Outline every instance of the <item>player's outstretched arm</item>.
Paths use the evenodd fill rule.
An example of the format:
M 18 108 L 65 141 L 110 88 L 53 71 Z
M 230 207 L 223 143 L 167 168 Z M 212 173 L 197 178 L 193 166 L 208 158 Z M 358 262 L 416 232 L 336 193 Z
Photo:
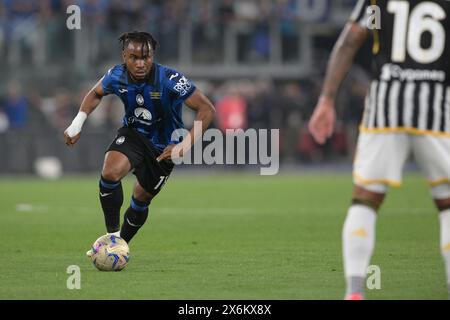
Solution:
M 64 132 L 64 137 L 66 145 L 73 146 L 79 139 L 81 134 L 81 130 L 84 123 L 88 116 L 100 103 L 102 98 L 106 95 L 103 90 L 102 85 L 100 80 L 86 95 L 83 100 L 80 107 L 79 111 L 77 115 L 74 119 L 71 124 Z
M 186 139 L 181 143 L 177 145 L 169 145 L 157 159 L 157 161 L 161 161 L 167 159 L 171 159 L 172 151 L 176 146 L 175 153 L 179 156 L 183 156 L 183 150 L 189 150 L 196 140 L 202 137 L 203 133 L 210 125 L 214 118 L 215 114 L 215 108 L 212 103 L 200 90 L 196 89 L 192 95 L 187 99 L 185 100 L 185 104 L 190 108 L 197 112 L 195 121 L 201 123 L 201 128 L 196 126 L 193 127 L 188 135 L 189 139 Z
M 329 61 L 323 86 L 319 101 L 311 118 L 309 124 L 309 130 L 316 141 L 321 144 L 325 143 L 326 139 L 332 135 L 334 129 L 335 115 L 335 99 L 338 91 L 343 81 L 351 67 L 356 54 L 368 37 L 368 30 L 355 22 L 348 22 L 340 36 L 333 50 Z

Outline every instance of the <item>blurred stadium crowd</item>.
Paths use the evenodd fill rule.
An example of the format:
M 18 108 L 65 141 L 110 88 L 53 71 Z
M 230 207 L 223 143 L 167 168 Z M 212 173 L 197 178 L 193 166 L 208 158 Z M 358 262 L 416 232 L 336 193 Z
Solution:
M 339 100 L 338 121 L 335 136 L 322 148 L 313 142 L 307 131 L 307 121 L 316 103 L 327 61 L 332 46 L 357 0 L 190 0 L 137 0 L 123 1 L 91 0 L 77 1 L 55 0 L 0 0 L 0 67 L 2 71 L 0 79 L 0 172 L 31 173 L 36 159 L 51 156 L 60 159 L 66 172 L 94 171 L 99 169 L 103 153 L 121 122 L 123 107 L 116 97 L 107 97 L 99 109 L 92 114 L 84 128 L 82 142 L 69 152 L 63 142 L 62 133 L 76 114 L 84 94 L 112 65 L 122 63 L 117 39 L 122 32 L 139 29 L 151 32 L 160 43 L 155 60 L 176 68 L 184 73 L 212 99 L 218 111 L 215 126 L 222 130 L 229 128 L 280 128 L 281 144 L 280 156 L 282 163 L 317 163 L 323 161 L 348 160 L 353 154 L 356 131 L 361 115 L 368 80 L 367 65 L 363 55 L 357 59 L 360 66 L 353 69 L 347 80 Z M 81 8 L 81 30 L 68 30 L 66 23 L 68 6 L 75 3 Z M 184 114 L 187 125 L 192 122 L 193 116 L 189 111 Z

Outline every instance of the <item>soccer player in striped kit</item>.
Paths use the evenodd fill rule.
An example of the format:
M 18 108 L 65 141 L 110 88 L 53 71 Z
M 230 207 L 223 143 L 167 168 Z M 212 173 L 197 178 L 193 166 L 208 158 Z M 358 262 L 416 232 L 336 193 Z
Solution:
M 450 62 L 450 0 L 427 1 L 413 0 L 359 0 L 332 53 L 320 98 L 309 124 L 310 131 L 317 142 L 322 144 L 332 135 L 335 118 L 335 98 L 340 86 L 351 66 L 355 55 L 365 41 L 372 38 L 372 79 L 361 124 L 353 170 L 354 188 L 352 204 L 348 211 L 342 234 L 344 267 L 347 288 L 346 299 L 364 299 L 364 280 L 374 247 L 377 212 L 390 186 L 400 186 L 402 178 L 402 170 L 405 162 L 411 153 L 427 178 L 432 196 L 440 213 L 440 240 L 441 252 L 444 259 L 448 287 L 450 292 Z
M 99 105 L 104 96 L 114 94 L 122 101 L 124 108 L 123 124 L 106 152 L 99 184 L 99 198 L 104 216 L 107 233 L 122 237 L 128 244 L 148 219 L 150 203 L 158 195 L 174 168 L 172 155 L 182 156 L 183 150 L 188 150 L 194 143 L 194 139 L 199 139 L 214 119 L 215 109 L 211 101 L 180 72 L 166 66 L 154 62 L 154 55 L 157 43 L 151 34 L 140 31 L 126 32 L 119 38 L 122 48 L 123 63 L 112 67 L 87 94 L 83 100 L 78 114 L 64 133 L 65 143 L 71 147 L 80 139 L 82 127 L 87 118 Z M 175 139 L 177 130 L 184 128 L 182 112 L 183 104 L 196 112 L 196 119 L 201 125 L 199 130 L 194 127 L 181 143 Z M 124 201 L 121 181 L 130 171 L 136 176 L 136 180 L 129 206 L 124 215 L 122 226 L 120 224 L 120 211 Z M 87 255 L 92 256 L 92 250 L 88 250 Z

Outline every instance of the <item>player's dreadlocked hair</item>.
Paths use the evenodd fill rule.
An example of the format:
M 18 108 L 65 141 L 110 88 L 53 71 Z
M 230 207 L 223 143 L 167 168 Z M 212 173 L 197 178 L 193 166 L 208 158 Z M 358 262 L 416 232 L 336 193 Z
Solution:
M 120 42 L 122 46 L 122 50 L 123 50 L 127 47 L 130 42 L 136 42 L 141 43 L 148 46 L 150 45 L 152 50 L 154 51 L 157 47 L 158 43 L 153 37 L 150 33 L 138 31 L 135 31 L 131 32 L 127 32 L 122 34 L 119 38 L 119 42 Z M 144 48 L 144 46 L 141 47 Z

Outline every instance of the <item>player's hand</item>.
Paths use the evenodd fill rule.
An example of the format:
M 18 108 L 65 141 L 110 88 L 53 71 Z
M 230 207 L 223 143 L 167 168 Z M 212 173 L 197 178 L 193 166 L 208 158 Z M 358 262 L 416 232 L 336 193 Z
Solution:
M 183 155 L 183 148 L 179 145 L 181 144 L 174 144 L 167 146 L 161 154 L 162 155 L 158 156 L 156 160 L 159 162 L 166 160 L 170 160 L 184 156 Z
M 73 137 L 70 137 L 67 132 L 67 130 L 65 130 L 64 133 L 64 139 L 67 146 L 72 146 L 80 139 L 81 133 L 81 132 L 77 134 Z
M 325 97 L 321 97 L 317 105 L 309 122 L 308 126 L 309 130 L 316 142 L 320 144 L 324 144 L 327 139 L 330 138 L 334 131 L 335 115 L 334 101 L 332 99 Z

